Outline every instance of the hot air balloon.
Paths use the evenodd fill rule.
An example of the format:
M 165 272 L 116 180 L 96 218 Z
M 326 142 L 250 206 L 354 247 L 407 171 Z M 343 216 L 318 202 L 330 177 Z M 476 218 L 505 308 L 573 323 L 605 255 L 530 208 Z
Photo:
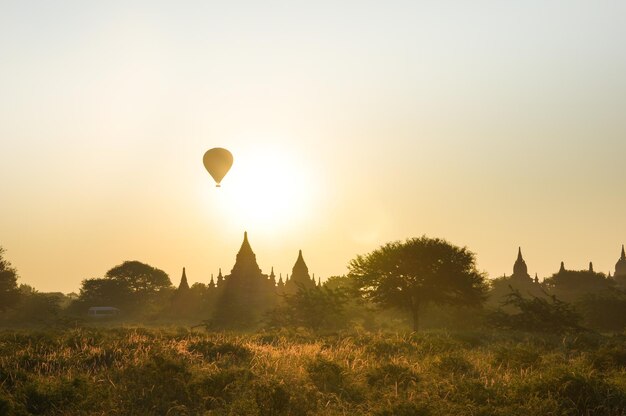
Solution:
M 206 169 L 216 182 L 216 187 L 220 187 L 220 183 L 231 167 L 233 162 L 233 156 L 229 151 L 223 148 L 213 148 L 204 153 L 203 162 Z

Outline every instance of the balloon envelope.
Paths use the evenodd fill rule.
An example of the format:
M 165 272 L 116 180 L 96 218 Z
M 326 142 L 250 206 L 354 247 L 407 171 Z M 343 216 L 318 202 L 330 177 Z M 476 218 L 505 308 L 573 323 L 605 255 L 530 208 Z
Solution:
M 216 182 L 216 187 L 220 187 L 220 183 L 231 167 L 233 162 L 233 156 L 228 150 L 221 148 L 213 148 L 204 153 L 203 162 L 206 169 Z

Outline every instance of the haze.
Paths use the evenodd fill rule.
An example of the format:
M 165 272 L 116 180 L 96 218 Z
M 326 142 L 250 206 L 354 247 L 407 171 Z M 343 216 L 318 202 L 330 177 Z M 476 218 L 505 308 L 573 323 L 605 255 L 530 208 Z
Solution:
M 20 281 L 43 291 L 76 291 L 84 278 L 98 277 L 125 260 L 139 260 L 165 270 L 176 284 L 185 265 L 190 282 L 207 282 L 219 267 L 229 271 L 246 229 L 263 272 L 289 273 L 301 248 L 310 270 L 322 279 L 345 273 L 348 261 L 389 241 L 424 235 L 443 238 L 477 252 L 479 267 L 493 277 L 510 273 L 520 245 L 532 275 L 550 276 L 563 260 L 568 268 L 583 269 L 593 260 L 595 271 L 611 272 L 626 237 L 624 173 L 626 150 L 626 21 L 626 3 L 621 1 L 423 2 L 192 2 L 1 1 L 0 10 L 0 244 L 20 274 Z M 202 165 L 203 152 L 217 146 L 230 149 L 236 162 L 218 190 Z

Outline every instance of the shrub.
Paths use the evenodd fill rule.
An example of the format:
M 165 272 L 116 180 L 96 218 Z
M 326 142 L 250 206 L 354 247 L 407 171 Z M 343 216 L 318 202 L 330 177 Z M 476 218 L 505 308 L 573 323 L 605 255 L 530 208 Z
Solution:
M 262 416 L 277 416 L 287 414 L 289 414 L 290 402 L 290 394 L 283 384 L 273 379 L 268 380 L 255 383 L 255 400 L 258 407 L 259 413 Z
M 327 393 L 329 392 L 339 394 L 344 390 L 344 386 L 345 378 L 343 369 L 337 364 L 320 356 L 319 356 L 307 365 L 307 371 L 311 380 L 320 391 Z
M 26 384 L 23 389 L 24 401 L 26 409 L 29 413 L 37 415 L 46 414 L 54 410 L 67 412 L 73 409 L 81 409 L 84 402 L 88 395 L 88 387 L 84 379 L 78 378 L 71 380 L 63 380 L 56 382 L 49 380 L 45 382 L 38 382 L 32 381 Z
M 367 382 L 371 387 L 393 386 L 396 391 L 396 397 L 399 391 L 406 391 L 410 385 L 418 382 L 419 378 L 417 374 L 412 369 L 408 367 L 392 363 L 388 363 L 370 370 L 366 376 Z
M 196 397 L 203 403 L 205 409 L 214 409 L 223 406 L 232 399 L 236 392 L 248 384 L 254 379 L 254 375 L 247 369 L 235 368 L 226 368 L 202 377 L 191 385 L 191 389 Z
M 400 355 L 407 354 L 416 351 L 416 347 L 408 341 L 402 339 L 398 340 L 391 339 L 391 340 L 382 338 L 366 344 L 366 351 L 370 352 L 378 357 L 382 357 Z
M 563 333 L 572 331 L 577 332 L 584 329 L 579 325 L 582 317 L 574 310 L 573 306 L 556 298 L 555 296 L 551 296 L 547 299 L 531 295 L 531 298 L 526 298 L 521 295 L 519 291 L 511 288 L 512 291 L 506 297 L 503 306 L 514 306 L 519 312 L 514 314 L 510 314 L 500 309 L 488 315 L 488 320 L 492 326 L 502 329 L 526 331 L 530 332 Z
M 123 369 L 117 378 L 117 382 L 122 388 L 123 407 L 130 411 L 127 413 L 143 414 L 153 413 L 160 414 L 166 414 L 170 408 L 182 405 L 191 406 L 193 402 L 188 383 L 191 377 L 187 364 L 180 360 L 160 355 L 154 355 L 148 361 L 140 365 Z
M 544 398 L 555 398 L 559 407 L 564 414 L 595 415 L 622 415 L 626 404 L 626 396 L 623 391 L 607 381 L 591 372 L 585 373 L 580 370 L 562 367 L 552 369 L 538 380 L 531 380 L 522 389 L 520 393 L 522 397 L 536 394 Z
M 593 366 L 596 368 L 604 371 L 613 369 L 618 370 L 626 368 L 626 345 L 614 345 L 612 346 L 603 346 L 590 356 Z
M 252 355 L 251 350 L 241 345 L 229 342 L 226 342 L 218 344 L 208 340 L 201 340 L 192 343 L 187 347 L 188 351 L 193 353 L 197 353 L 201 355 L 206 359 L 211 360 L 217 360 L 221 358 L 227 358 L 232 361 L 246 361 L 250 359 Z
M 447 373 L 457 375 L 475 375 L 475 368 L 469 361 L 459 354 L 454 353 L 447 355 L 442 355 L 436 358 L 435 365 L 438 370 L 443 373 Z
M 523 346 L 519 346 L 507 347 L 503 346 L 497 347 L 494 353 L 494 360 L 497 365 L 503 365 L 509 368 L 515 368 L 519 369 L 526 368 L 537 365 L 541 362 L 541 355 L 535 350 Z

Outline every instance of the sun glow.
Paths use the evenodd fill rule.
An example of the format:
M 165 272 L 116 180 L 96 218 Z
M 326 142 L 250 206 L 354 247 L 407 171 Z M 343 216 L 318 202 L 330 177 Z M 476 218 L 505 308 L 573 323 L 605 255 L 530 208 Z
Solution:
M 216 189 L 215 197 L 224 219 L 237 227 L 244 227 L 261 231 L 272 231 L 283 230 L 310 216 L 316 190 L 312 171 L 308 167 L 307 161 L 283 148 L 259 146 L 241 150 L 233 149 L 234 159 L 233 166 L 222 182 L 221 188 Z

